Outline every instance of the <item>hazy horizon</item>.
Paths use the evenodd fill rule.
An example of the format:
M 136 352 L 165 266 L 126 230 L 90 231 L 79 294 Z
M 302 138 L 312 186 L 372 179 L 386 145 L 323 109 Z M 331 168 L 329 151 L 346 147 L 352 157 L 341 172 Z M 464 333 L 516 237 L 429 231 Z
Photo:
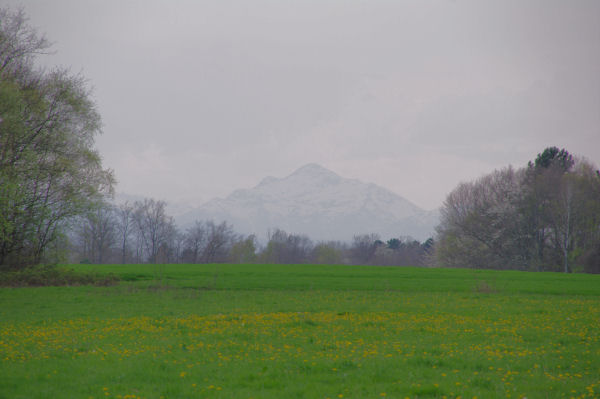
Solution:
M 600 1 L 430 1 L 422 2 L 354 1 L 290 2 L 152 1 L 101 2 L 66 0 L 8 0 L 6 5 L 23 7 L 32 24 L 54 44 L 55 53 L 38 58 L 44 66 L 61 65 L 83 74 L 89 81 L 105 127 L 96 144 L 106 166 L 115 170 L 118 192 L 170 200 L 225 197 L 236 189 L 253 187 L 265 176 L 285 177 L 306 163 L 317 163 L 342 176 L 381 185 L 425 209 L 437 209 L 455 185 L 509 165 L 522 167 L 548 146 L 556 146 L 600 164 Z
M 365 181 L 361 179 L 344 176 L 338 173 L 334 170 L 329 169 L 318 163 L 314 162 L 309 162 L 294 169 L 288 173 L 280 175 L 267 175 L 254 182 L 250 182 L 248 186 L 234 188 L 230 191 L 221 196 L 215 196 L 208 198 L 197 197 L 179 198 L 174 198 L 168 199 L 164 196 L 153 197 L 153 199 L 167 202 L 167 206 L 176 205 L 185 205 L 194 206 L 202 205 L 216 199 L 225 199 L 239 190 L 250 190 L 259 186 L 265 181 L 273 178 L 277 180 L 284 180 L 305 167 L 312 165 L 316 165 L 336 174 L 343 179 L 355 180 L 365 184 L 375 184 L 369 181 Z M 126 192 L 119 190 L 117 185 L 117 190 L 115 190 L 115 198 L 117 201 L 119 196 L 128 201 L 134 200 L 139 200 L 148 197 L 142 194 Z M 394 193 L 426 211 L 435 210 L 440 206 L 430 209 L 422 207 L 400 194 L 382 185 L 377 184 L 376 185 Z

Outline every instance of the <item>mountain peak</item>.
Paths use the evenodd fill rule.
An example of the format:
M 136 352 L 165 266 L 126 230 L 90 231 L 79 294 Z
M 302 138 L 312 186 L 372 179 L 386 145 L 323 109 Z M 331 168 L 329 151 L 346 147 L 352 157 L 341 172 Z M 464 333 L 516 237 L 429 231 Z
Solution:
M 313 178 L 318 177 L 325 176 L 331 178 L 340 178 L 340 176 L 328 169 L 316 163 L 309 163 L 299 168 L 289 176 L 308 176 Z
M 275 177 L 271 176 L 267 176 L 260 181 L 259 186 L 262 186 L 271 184 L 278 181 L 278 180 L 280 180 Z
M 262 235 L 270 229 L 277 227 L 293 233 L 306 234 L 314 240 L 351 240 L 353 235 L 375 231 L 385 237 L 394 237 L 402 235 L 410 235 L 418 239 L 424 239 L 430 236 L 436 223 L 434 215 L 430 217 L 428 213 L 393 192 L 373 184 L 363 183 L 357 180 L 344 178 L 318 164 L 312 163 L 303 166 L 284 178 L 267 177 L 253 189 L 239 190 L 224 199 L 215 199 L 187 215 L 188 224 L 193 220 L 211 219 L 228 221 L 241 233 Z

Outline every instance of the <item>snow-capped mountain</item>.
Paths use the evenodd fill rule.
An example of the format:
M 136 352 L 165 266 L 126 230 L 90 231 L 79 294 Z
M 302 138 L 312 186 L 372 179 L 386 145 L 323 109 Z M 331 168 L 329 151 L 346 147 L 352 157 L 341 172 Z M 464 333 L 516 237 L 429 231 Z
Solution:
M 394 193 L 377 185 L 364 183 L 358 180 L 344 178 L 317 164 L 307 164 L 285 178 L 266 177 L 253 189 L 243 189 L 235 191 L 225 199 L 216 198 L 195 209 L 175 218 L 179 225 L 184 228 L 197 220 L 211 219 L 218 222 L 224 220 L 232 224 L 237 232 L 248 234 L 253 233 L 263 239 L 269 230 L 279 228 L 293 234 L 305 234 L 314 240 L 333 240 L 350 241 L 355 234 L 378 233 L 384 239 L 395 237 L 411 236 L 422 241 L 432 236 L 439 217 L 438 211 L 426 211 Z

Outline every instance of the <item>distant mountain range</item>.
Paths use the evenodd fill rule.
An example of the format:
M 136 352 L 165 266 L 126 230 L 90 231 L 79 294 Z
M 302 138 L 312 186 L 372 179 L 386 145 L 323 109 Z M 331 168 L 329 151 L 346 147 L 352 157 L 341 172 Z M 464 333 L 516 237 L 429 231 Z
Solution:
M 296 234 L 305 234 L 314 240 L 331 240 L 350 241 L 355 234 L 377 233 L 384 239 L 406 236 L 411 236 L 422 241 L 432 236 L 439 219 L 439 210 L 426 211 L 400 196 L 382 187 L 357 180 L 344 178 L 317 164 L 307 164 L 284 178 L 266 177 L 254 188 L 237 190 L 224 199 L 218 198 L 212 199 L 201 206 L 174 216 L 179 227 L 186 228 L 197 220 L 211 219 L 217 222 L 225 220 L 233 225 L 236 232 L 247 234 L 255 233 L 260 241 L 265 239 L 268 231 L 277 228 Z

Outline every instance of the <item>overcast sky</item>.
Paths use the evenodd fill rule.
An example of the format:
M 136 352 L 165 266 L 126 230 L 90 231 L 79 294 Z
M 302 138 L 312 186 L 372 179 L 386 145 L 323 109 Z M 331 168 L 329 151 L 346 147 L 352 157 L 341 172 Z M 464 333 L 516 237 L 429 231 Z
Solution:
M 283 177 L 308 162 L 316 162 L 343 176 L 383 185 L 426 209 L 438 207 L 457 184 L 508 165 L 523 166 L 546 147 L 555 145 L 600 164 L 600 1 L 498 0 L 450 1 L 318 0 L 160 1 L 4 0 L 0 3 L 23 6 L 32 24 L 53 41 L 56 54 L 44 57 L 44 64 L 68 66 L 89 79 L 105 128 L 96 142 L 106 166 L 115 169 L 118 191 L 169 200 L 222 198 L 237 188 L 251 188 L 267 175 Z

